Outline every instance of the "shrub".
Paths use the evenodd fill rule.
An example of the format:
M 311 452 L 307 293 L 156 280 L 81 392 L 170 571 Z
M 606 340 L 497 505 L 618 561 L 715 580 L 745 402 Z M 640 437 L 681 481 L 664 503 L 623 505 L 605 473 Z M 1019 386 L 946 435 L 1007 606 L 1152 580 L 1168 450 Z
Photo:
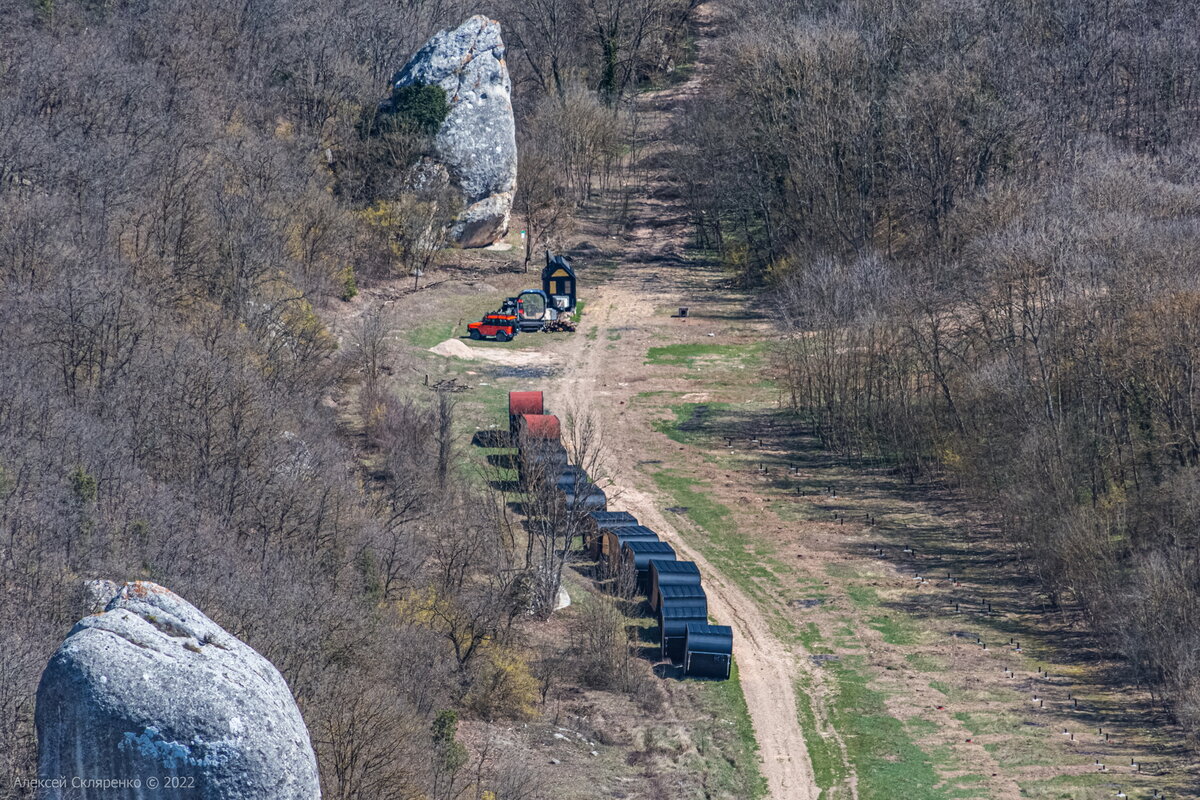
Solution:
M 436 134 L 449 113 L 450 107 L 445 92 L 439 85 L 415 84 L 395 88 L 392 93 L 390 107 L 385 117 L 396 126 L 403 127 L 426 136 L 432 136 Z

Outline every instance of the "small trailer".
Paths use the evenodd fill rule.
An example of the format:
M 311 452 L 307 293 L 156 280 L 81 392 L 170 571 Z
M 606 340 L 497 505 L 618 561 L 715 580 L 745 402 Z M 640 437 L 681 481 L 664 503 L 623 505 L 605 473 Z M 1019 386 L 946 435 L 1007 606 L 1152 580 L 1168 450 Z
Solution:
M 587 553 L 594 559 L 598 559 L 601 554 L 601 541 L 603 532 L 610 528 L 636 526 L 638 521 L 631 513 L 623 511 L 593 511 L 588 514 L 585 522 L 584 537 L 584 547 Z
M 623 563 L 635 569 L 637 574 L 637 586 L 640 591 L 645 592 L 649 582 L 649 563 L 651 559 L 663 561 L 675 560 L 676 556 L 674 549 L 667 543 L 660 541 L 631 540 L 623 543 L 622 548 Z
M 680 585 L 701 587 L 701 576 L 696 563 L 689 561 L 665 561 L 651 560 L 649 567 L 650 571 L 647 595 L 651 610 L 656 611 L 661 603 L 661 590 L 667 586 Z
M 688 623 L 708 624 L 707 602 L 694 599 L 674 599 L 662 597 L 658 615 L 660 629 L 662 658 L 676 663 L 683 660 Z
M 684 647 L 683 670 L 685 676 L 712 678 L 724 681 L 730 677 L 732 658 L 733 632 L 730 626 L 699 623 L 687 623 Z

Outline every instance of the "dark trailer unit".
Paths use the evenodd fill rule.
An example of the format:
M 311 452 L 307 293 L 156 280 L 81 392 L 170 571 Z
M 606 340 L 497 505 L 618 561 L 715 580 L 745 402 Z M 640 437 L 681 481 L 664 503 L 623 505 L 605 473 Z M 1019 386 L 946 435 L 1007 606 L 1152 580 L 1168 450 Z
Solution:
M 676 663 L 683 659 L 688 623 L 708 624 L 706 600 L 690 599 L 674 599 L 663 597 L 658 613 L 661 639 L 662 657 Z
M 684 674 L 689 676 L 715 678 L 723 681 L 730 677 L 732 656 L 733 634 L 731 626 L 690 623 L 686 626 L 685 649 L 683 664 Z
M 567 452 L 559 441 L 548 439 L 544 440 L 527 440 L 517 456 L 518 479 L 522 487 L 528 487 L 533 479 L 547 480 L 558 474 L 567 466 L 568 458 Z
M 514 391 L 509 393 L 509 412 L 510 432 L 514 437 L 518 435 L 520 418 L 525 415 L 544 415 L 545 411 L 543 393 L 542 391 Z
M 611 528 L 620 527 L 637 526 L 637 520 L 631 513 L 623 511 L 593 511 L 588 514 L 584 530 L 584 547 L 592 558 L 599 558 L 601 551 L 601 541 L 604 530 Z
M 568 464 L 561 468 L 555 478 L 556 487 L 560 490 L 565 491 L 571 488 L 578 483 L 588 481 L 588 477 L 586 472 L 583 468 L 573 465 Z
M 636 540 L 645 541 L 659 541 L 658 534 L 645 526 L 637 525 L 629 525 L 617 527 L 607 528 L 601 532 L 600 557 L 607 560 L 610 568 L 615 568 L 622 553 L 623 546 L 627 542 Z
M 690 561 L 669 561 L 659 562 L 653 559 L 650 563 L 649 585 L 647 595 L 651 610 L 656 611 L 660 604 L 660 588 L 670 585 L 693 585 L 697 587 L 701 586 L 701 577 L 697 565 Z
M 668 602 L 690 601 L 704 604 L 707 610 L 707 600 L 705 590 L 698 584 L 678 584 L 661 586 L 659 590 L 663 599 Z
M 603 511 L 607 509 L 607 497 L 603 490 L 589 481 L 583 481 L 561 490 L 567 513 L 582 515 L 595 511 Z
M 649 581 L 649 564 L 652 559 L 664 561 L 674 560 L 676 556 L 674 549 L 667 542 L 655 541 L 640 541 L 634 540 L 623 543 L 623 556 L 625 563 L 631 564 L 637 573 L 637 583 L 639 590 L 645 591 Z

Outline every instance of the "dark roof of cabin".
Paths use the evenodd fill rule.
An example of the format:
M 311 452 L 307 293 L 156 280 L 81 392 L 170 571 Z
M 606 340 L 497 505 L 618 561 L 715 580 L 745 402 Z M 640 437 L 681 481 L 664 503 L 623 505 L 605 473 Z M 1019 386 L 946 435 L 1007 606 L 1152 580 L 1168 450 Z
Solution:
M 565 269 L 571 278 L 575 277 L 574 269 L 567 258 L 559 255 L 550 258 L 542 272 L 542 276 L 543 280 L 551 276 L 553 272 L 559 269 Z
M 699 571 L 697 566 L 694 562 L 688 561 L 666 561 L 652 560 L 650 566 L 660 574 L 674 573 L 677 574 L 693 574 L 699 576 Z
M 672 600 L 685 599 L 698 599 L 702 598 L 706 600 L 706 595 L 704 590 L 699 583 L 692 583 L 690 584 L 670 584 L 659 587 L 659 591 L 662 597 Z
M 730 626 L 691 622 L 686 625 L 687 643 L 687 649 L 691 652 L 702 652 L 728 654 L 732 653 L 733 630 Z
M 559 486 L 564 495 L 569 503 L 574 502 L 583 502 L 598 498 L 602 500 L 606 500 L 606 495 L 604 491 L 594 484 L 586 481 L 580 481 L 564 486 Z
M 589 480 L 586 472 L 580 467 L 569 464 L 560 469 L 556 477 L 556 483 L 561 487 L 573 485 L 579 482 Z
M 664 597 L 663 602 L 659 610 L 659 616 L 664 619 L 695 619 L 707 622 L 707 605 L 706 600 L 699 600 L 695 598 L 678 598 L 672 599 Z
M 609 522 L 628 521 L 633 524 L 636 524 L 636 519 L 630 512 L 624 511 L 597 511 L 589 513 L 589 517 L 598 522 Z
M 627 525 L 607 528 L 608 532 L 616 536 L 619 540 L 627 536 L 648 536 L 658 537 L 657 533 L 645 526 L 639 525 Z
M 607 529 L 621 527 L 626 527 L 637 524 L 637 520 L 633 515 L 628 512 L 620 511 L 593 511 L 588 515 L 598 529 Z
M 674 550 L 668 543 L 656 540 L 640 539 L 634 539 L 624 543 L 624 547 L 629 549 L 636 554 L 674 554 Z

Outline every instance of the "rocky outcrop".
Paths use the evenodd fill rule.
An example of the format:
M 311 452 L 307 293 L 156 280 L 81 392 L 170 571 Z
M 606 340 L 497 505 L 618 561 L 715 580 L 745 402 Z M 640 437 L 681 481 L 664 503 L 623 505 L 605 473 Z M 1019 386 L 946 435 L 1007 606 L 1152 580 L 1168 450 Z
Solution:
M 510 78 L 506 67 L 499 23 L 477 14 L 458 28 L 437 33 L 393 78 L 393 89 L 416 84 L 437 85 L 444 90 L 451 109 L 435 136 L 435 150 L 439 160 L 447 166 L 462 196 L 463 210 L 450 236 L 462 247 L 482 247 L 493 243 L 507 233 L 517 175 L 517 154 Z
M 264 657 L 231 635 L 177 595 L 154 583 L 138 582 L 123 585 L 102 611 L 79 621 L 47 664 L 37 692 L 36 723 L 39 745 L 39 797 L 116 800 L 151 797 L 190 800 L 315 800 L 320 797 L 316 762 L 306 728 L 284 679 Z M 101 582 L 85 589 L 85 598 L 103 598 L 109 589 Z

